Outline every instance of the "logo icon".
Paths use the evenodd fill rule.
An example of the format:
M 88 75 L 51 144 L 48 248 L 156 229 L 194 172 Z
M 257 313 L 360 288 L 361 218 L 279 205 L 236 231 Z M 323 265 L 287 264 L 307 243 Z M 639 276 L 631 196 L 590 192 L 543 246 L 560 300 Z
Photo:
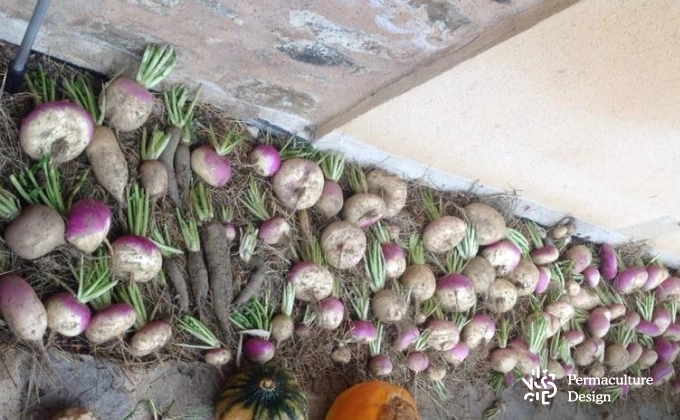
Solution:
M 535 401 L 540 401 L 544 405 L 550 405 L 548 399 L 554 397 L 557 391 L 555 383 L 555 374 L 547 374 L 547 369 L 543 369 L 542 373 L 539 369 L 532 369 L 532 375 L 528 378 L 522 378 L 522 380 L 530 392 L 527 392 L 524 396 L 524 400 Z M 547 382 L 548 378 L 551 381 Z

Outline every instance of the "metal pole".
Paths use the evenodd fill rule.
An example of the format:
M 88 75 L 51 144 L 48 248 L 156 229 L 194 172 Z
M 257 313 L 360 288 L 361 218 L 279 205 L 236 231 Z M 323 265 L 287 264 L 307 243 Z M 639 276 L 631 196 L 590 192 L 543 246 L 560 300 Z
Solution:
M 24 75 L 26 68 L 26 64 L 36 37 L 50 2 L 50 0 L 38 0 L 35 7 L 22 41 L 19 51 L 16 56 L 9 65 L 5 83 L 5 91 L 11 94 L 16 93 L 22 89 L 24 82 Z

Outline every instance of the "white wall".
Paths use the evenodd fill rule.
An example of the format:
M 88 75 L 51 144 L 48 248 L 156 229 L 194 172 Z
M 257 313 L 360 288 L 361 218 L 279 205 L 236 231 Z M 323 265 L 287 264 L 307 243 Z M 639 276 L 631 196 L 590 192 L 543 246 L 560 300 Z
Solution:
M 612 238 L 650 239 L 653 246 L 677 256 L 680 252 L 680 174 L 680 3 L 676 0 L 629 0 L 622 2 L 607 0 L 584 0 L 524 32 L 355 119 L 320 140 L 322 147 L 334 147 L 344 141 L 380 150 L 394 161 L 405 158 L 423 171 L 424 166 L 444 177 L 449 173 L 466 180 L 475 180 L 492 189 L 516 190 L 530 202 L 557 214 L 568 213 L 582 219 L 596 238 L 599 227 Z

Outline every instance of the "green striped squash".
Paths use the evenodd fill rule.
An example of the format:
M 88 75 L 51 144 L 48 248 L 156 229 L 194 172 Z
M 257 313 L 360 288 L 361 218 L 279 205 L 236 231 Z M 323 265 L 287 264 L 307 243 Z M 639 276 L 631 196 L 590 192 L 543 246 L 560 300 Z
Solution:
M 272 363 L 251 365 L 239 371 L 228 379 L 216 407 L 215 420 L 307 420 L 307 397 L 291 372 Z

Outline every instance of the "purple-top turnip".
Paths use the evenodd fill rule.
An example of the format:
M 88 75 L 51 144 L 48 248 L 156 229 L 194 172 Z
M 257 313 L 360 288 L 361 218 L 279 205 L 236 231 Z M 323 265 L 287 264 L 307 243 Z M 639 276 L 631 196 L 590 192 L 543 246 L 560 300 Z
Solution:
M 196 175 L 207 184 L 213 187 L 223 187 L 231 179 L 232 173 L 231 165 L 227 157 L 243 140 L 242 136 L 238 133 L 234 132 L 229 132 L 220 140 L 212 128 L 208 132 L 209 134 L 210 144 L 204 144 L 194 149 L 191 153 L 190 162 L 191 168 Z
M 385 277 L 388 279 L 397 279 L 407 270 L 407 264 L 406 257 L 403 248 L 391 238 L 388 229 L 382 223 L 378 222 L 371 227 L 371 231 L 376 239 L 380 244 L 384 262 Z M 409 258 L 411 259 L 412 250 L 410 250 Z
M 600 271 L 602 278 L 609 281 L 613 280 L 616 276 L 618 272 L 618 264 L 617 253 L 611 245 L 605 243 L 600 246 L 598 257 L 599 255 L 600 266 L 599 264 Z
M 177 57 L 172 46 L 167 45 L 163 46 L 152 44 L 146 48 L 134 80 L 126 77 L 120 76 L 108 83 L 102 93 L 105 97 L 106 103 L 106 119 L 112 127 L 119 131 L 132 131 L 138 129 L 146 122 L 152 111 L 154 102 L 153 96 L 149 90 L 165 79 L 176 63 Z
M 480 256 L 486 259 L 494 268 L 498 276 L 504 276 L 515 270 L 521 259 L 521 251 L 514 243 L 508 240 L 502 240 L 483 248 L 480 253 Z
M 262 223 L 258 229 L 258 238 L 264 243 L 268 245 L 276 245 L 289 240 L 292 230 L 289 223 L 283 218 L 279 216 L 272 216 L 267 207 L 265 196 L 260 189 L 256 180 L 251 177 L 249 181 L 249 187 L 245 197 L 241 199 L 241 203 L 248 209 L 252 216 L 259 220 Z
M 266 144 L 258 144 L 249 152 L 248 157 L 249 164 L 252 165 L 254 171 L 257 175 L 268 178 L 272 176 L 277 172 L 281 165 L 281 157 L 278 150 L 273 146 Z
M 101 245 L 108 235 L 112 222 L 112 214 L 109 208 L 101 202 L 93 199 L 82 199 L 72 205 L 67 216 L 67 220 L 65 228 L 65 237 L 66 241 L 82 252 L 90 254 L 96 250 Z

